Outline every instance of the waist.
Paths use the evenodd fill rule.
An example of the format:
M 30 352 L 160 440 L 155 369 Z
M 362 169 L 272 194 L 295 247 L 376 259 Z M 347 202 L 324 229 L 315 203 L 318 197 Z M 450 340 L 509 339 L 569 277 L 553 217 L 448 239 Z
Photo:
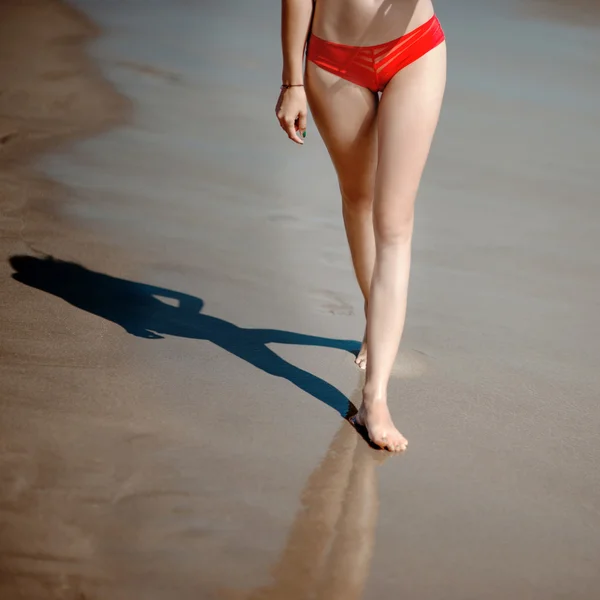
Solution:
M 434 14 L 433 6 L 430 0 L 370 0 L 316 0 L 312 25 L 312 33 L 318 38 L 343 45 L 358 47 L 375 46 L 393 39 L 397 39 L 419 27 L 431 19 Z
M 421 39 L 425 36 L 428 38 L 435 38 L 437 44 L 446 39 L 440 23 L 435 13 L 429 20 L 399 37 L 376 44 L 358 46 L 338 43 L 323 39 L 311 33 L 308 45 L 308 58 L 313 60 L 317 53 L 324 51 L 329 53 L 334 52 L 356 52 L 360 51 L 362 54 L 369 53 L 380 55 L 385 54 L 387 49 L 392 49 L 400 43 Z

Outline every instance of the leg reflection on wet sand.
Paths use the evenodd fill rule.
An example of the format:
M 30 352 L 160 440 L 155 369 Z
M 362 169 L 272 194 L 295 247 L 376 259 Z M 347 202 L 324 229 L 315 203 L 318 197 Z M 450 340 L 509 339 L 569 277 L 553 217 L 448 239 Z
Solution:
M 369 573 L 374 546 L 378 509 L 377 467 L 391 455 L 372 448 L 361 439 L 349 423 L 343 422 L 330 445 L 325 457 L 309 478 L 301 497 L 301 507 L 294 521 L 281 557 L 272 570 L 273 584 L 248 592 L 225 591 L 221 597 L 226 600 L 357 600 L 361 598 Z M 359 403 L 360 386 L 353 395 L 353 403 Z

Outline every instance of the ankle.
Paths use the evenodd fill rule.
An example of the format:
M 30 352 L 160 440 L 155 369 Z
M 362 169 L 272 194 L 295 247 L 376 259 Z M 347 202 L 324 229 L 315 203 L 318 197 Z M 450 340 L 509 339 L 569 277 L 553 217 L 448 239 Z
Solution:
M 386 389 L 375 386 L 371 386 L 365 385 L 365 388 L 363 390 L 363 404 L 369 405 L 374 404 L 386 403 L 387 401 Z

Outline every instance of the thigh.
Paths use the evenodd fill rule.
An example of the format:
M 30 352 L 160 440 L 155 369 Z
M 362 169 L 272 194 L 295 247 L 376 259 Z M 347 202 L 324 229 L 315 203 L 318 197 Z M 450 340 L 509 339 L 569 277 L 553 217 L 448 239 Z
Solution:
M 408 220 L 412 221 L 414 202 L 439 118 L 446 83 L 446 46 L 444 42 L 395 75 L 383 92 L 379 108 L 378 121 L 378 162 L 374 211 L 375 226 L 379 228 L 400 226 Z
M 377 95 L 366 89 L 346 81 L 331 73 L 325 71 L 307 60 L 305 85 L 309 104 L 314 121 L 330 155 L 338 176 L 342 194 L 373 197 L 377 162 Z

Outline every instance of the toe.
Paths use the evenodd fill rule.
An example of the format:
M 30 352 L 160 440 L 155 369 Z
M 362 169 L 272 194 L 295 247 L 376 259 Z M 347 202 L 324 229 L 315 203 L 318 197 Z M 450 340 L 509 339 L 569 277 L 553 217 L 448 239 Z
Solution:
M 389 439 L 388 436 L 383 436 L 381 442 L 381 447 L 390 452 L 394 452 L 394 441 Z
M 356 357 L 355 362 L 357 366 L 361 369 L 366 369 L 367 355 L 367 347 L 364 341 Z
M 385 434 L 381 436 L 377 435 L 370 436 L 371 441 L 377 446 L 382 449 L 386 450 L 390 450 L 390 446 L 389 448 L 390 443 Z
M 395 452 L 401 452 L 405 450 L 408 444 L 406 439 L 398 432 L 397 432 L 393 439 L 393 448 Z

